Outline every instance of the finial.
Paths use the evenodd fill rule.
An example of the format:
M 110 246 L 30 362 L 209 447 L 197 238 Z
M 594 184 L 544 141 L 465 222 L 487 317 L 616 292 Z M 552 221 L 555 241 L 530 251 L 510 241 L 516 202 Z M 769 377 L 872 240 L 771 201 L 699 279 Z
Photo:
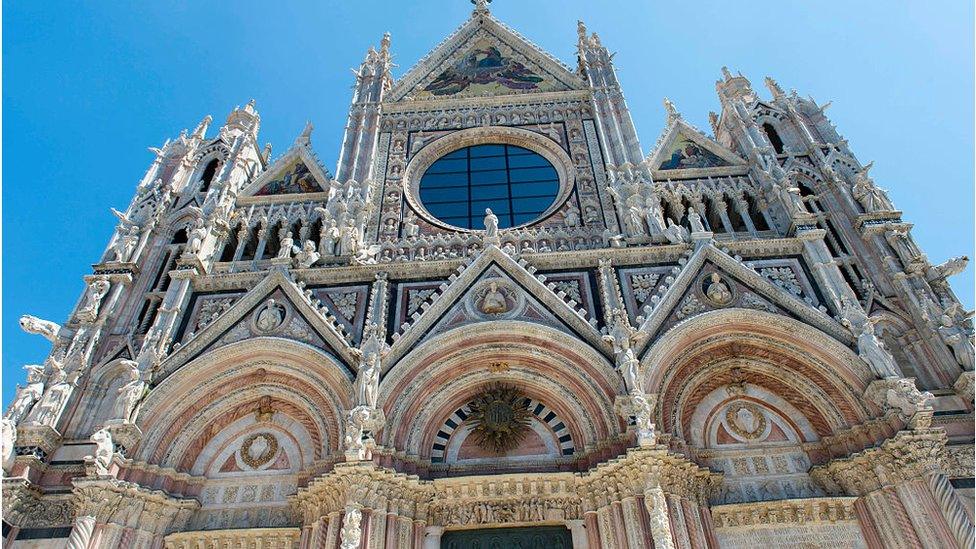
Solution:
M 473 15 L 485 15 L 489 14 L 488 4 L 490 4 L 492 0 L 471 0 L 471 3 L 476 7 L 473 11 Z
M 272 151 L 272 145 L 269 141 L 265 146 L 263 152 L 263 157 L 266 164 L 270 162 Z
M 870 162 L 863 166 L 862 170 L 857 174 L 868 179 L 869 175 L 869 171 L 872 169 L 873 165 L 873 161 Z
M 586 33 L 587 31 L 585 23 L 581 20 L 577 20 L 577 26 L 578 38 L 580 43 L 585 43 L 586 39 Z
M 387 31 L 384 33 L 380 43 L 381 47 L 381 53 L 388 54 L 391 41 L 391 33 Z
M 305 144 L 309 143 L 312 132 L 314 128 L 313 124 L 309 121 L 307 121 L 305 126 L 299 137 L 296 140 L 296 144 Z
M 733 77 L 729 70 L 725 65 L 721 69 L 724 79 L 727 81 L 733 78 Z
M 784 96 L 785 94 L 783 90 L 777 82 L 772 78 L 767 75 L 764 79 L 765 85 L 772 95 L 774 99 L 778 99 Z
M 673 103 L 665 96 L 663 103 L 667 113 L 667 118 L 666 120 L 668 124 L 672 123 L 672 122 L 677 119 L 682 117 L 677 111 Z
M 208 114 L 203 118 L 194 131 L 193 134 L 194 137 L 203 138 L 205 135 L 207 130 L 213 119 L 211 115 Z

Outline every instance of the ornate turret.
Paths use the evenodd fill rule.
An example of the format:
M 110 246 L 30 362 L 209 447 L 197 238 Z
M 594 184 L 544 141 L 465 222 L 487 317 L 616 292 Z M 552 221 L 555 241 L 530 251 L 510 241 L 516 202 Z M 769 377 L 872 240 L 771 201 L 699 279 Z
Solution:
M 256 140 L 260 126 L 260 117 L 255 107 L 255 100 L 251 99 L 243 108 L 237 107 L 230 113 L 224 125 L 221 129 L 221 135 L 232 137 L 238 134 L 245 134 Z

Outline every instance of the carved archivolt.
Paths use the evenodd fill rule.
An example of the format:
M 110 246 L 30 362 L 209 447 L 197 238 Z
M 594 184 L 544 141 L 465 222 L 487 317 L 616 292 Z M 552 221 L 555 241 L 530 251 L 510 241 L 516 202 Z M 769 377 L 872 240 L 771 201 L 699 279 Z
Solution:
M 662 427 L 684 437 L 694 410 L 705 397 L 721 387 L 747 381 L 788 402 L 813 424 L 818 436 L 822 437 L 865 421 L 873 415 L 861 397 L 870 377 L 864 364 L 845 346 L 813 328 L 782 316 L 763 312 L 728 309 L 706 313 L 677 326 L 651 347 L 643 359 L 641 378 L 646 392 L 661 394 L 660 401 L 666 403 L 657 413 Z
M 190 362 L 152 389 L 137 420 L 145 435 L 133 457 L 171 466 L 192 464 L 203 447 L 224 427 L 245 416 L 257 413 L 262 400 L 270 397 L 273 409 L 301 424 L 310 435 L 316 447 L 309 449 L 311 456 L 320 457 L 336 449 L 340 436 L 339 417 L 351 406 L 352 383 L 346 369 L 330 356 L 308 345 L 278 338 L 255 338 L 221 347 Z
M 497 321 L 488 326 L 481 324 L 457 328 L 422 344 L 392 367 L 381 382 L 380 395 L 388 421 L 383 437 L 386 444 L 412 455 L 429 454 L 436 434 L 444 419 L 466 404 L 481 387 L 494 382 L 514 383 L 526 389 L 526 396 L 543 402 L 565 421 L 577 448 L 606 441 L 620 432 L 620 420 L 612 414 L 614 396 L 623 391 L 621 378 L 604 357 L 578 340 L 551 328 L 517 321 Z M 506 362 L 507 368 L 500 370 L 493 365 Z

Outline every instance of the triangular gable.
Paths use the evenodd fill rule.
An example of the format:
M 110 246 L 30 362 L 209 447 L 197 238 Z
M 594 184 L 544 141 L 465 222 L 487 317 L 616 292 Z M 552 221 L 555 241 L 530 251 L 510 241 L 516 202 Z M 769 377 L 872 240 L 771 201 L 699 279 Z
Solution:
M 746 167 L 747 163 L 733 152 L 707 137 L 680 118 L 675 117 L 668 125 L 653 152 L 649 155 L 647 164 L 651 167 L 655 179 L 694 177 L 706 175 L 726 175 L 739 172 Z
M 389 95 L 391 101 L 399 101 L 408 96 L 413 99 L 431 99 L 560 91 L 583 89 L 583 83 L 577 75 L 556 59 L 509 28 L 487 14 L 476 14 L 399 79 Z
M 459 307 L 471 302 L 467 299 L 472 291 L 486 292 L 486 275 L 506 280 L 523 292 L 527 302 L 533 304 L 538 321 L 544 318 L 561 323 L 566 329 L 582 338 L 595 348 L 609 355 L 610 349 L 597 329 L 584 319 L 586 311 L 579 312 L 573 309 L 541 280 L 528 269 L 493 245 L 487 247 L 467 266 L 458 275 L 452 275 L 453 281 L 432 298 L 432 302 L 396 340 L 384 360 L 385 368 L 395 363 L 436 329 L 445 323 L 461 322 Z M 479 308 L 484 308 L 484 296 L 479 295 Z
M 555 328 L 573 336 L 573 330 L 551 312 L 501 268 L 494 264 L 489 266 L 457 301 L 424 335 L 417 343 L 421 343 L 458 327 L 481 322 L 504 319 L 536 323 Z M 493 298 L 497 306 L 505 309 L 503 313 L 495 314 L 484 312 Z
M 701 292 L 693 291 L 692 285 L 701 282 L 703 292 L 710 281 L 699 279 L 709 262 L 716 270 L 729 277 L 728 281 L 723 280 L 727 285 L 735 283 L 739 286 L 733 301 L 723 306 L 761 309 L 790 316 L 815 327 L 843 342 L 851 342 L 850 332 L 828 315 L 751 269 L 711 244 L 706 244 L 697 249 L 686 261 L 681 271 L 670 285 L 661 295 L 661 299 L 644 320 L 639 329 L 638 338 L 640 345 L 646 345 L 655 340 L 659 333 L 667 329 L 670 322 L 684 320 L 708 310 L 708 305 L 700 296 Z
M 287 153 L 275 161 L 251 183 L 243 189 L 242 196 L 261 197 L 328 192 L 330 178 L 327 171 L 323 168 L 311 149 L 309 142 L 295 144 Z
M 315 309 L 297 285 L 281 270 L 274 270 L 264 279 L 217 318 L 175 350 L 162 362 L 160 369 L 162 377 L 167 376 L 181 366 L 209 350 L 238 340 L 265 335 L 292 339 L 322 348 L 334 354 L 347 364 L 356 364 L 356 360 L 348 343 L 336 327 L 329 323 L 321 313 Z M 270 298 L 285 306 L 287 313 L 281 325 L 265 333 L 255 333 L 253 326 L 261 310 Z

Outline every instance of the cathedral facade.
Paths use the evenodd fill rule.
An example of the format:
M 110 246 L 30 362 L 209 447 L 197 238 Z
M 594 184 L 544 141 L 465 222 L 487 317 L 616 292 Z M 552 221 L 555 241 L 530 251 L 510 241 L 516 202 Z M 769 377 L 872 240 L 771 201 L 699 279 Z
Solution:
M 3 545 L 26 548 L 430 548 L 971 547 L 973 543 L 973 325 L 946 279 L 967 266 L 964 257 L 933 265 L 915 242 L 908 223 L 817 105 L 767 79 L 762 94 L 744 77 L 724 69 L 715 86 L 721 107 L 707 134 L 686 122 L 668 99 L 664 102 L 665 129 L 645 156 L 606 47 L 579 23 L 576 68 L 565 65 L 490 15 L 486 0 L 477 0 L 470 18 L 401 77 L 393 79 L 389 35 L 361 63 L 334 176 L 313 151 L 311 124 L 276 158 L 258 140 L 260 117 L 253 102 L 234 110 L 214 133 L 210 117 L 159 148 L 107 246 L 70 317 L 61 324 L 24 315 L 20 326 L 52 342 L 46 361 L 26 367 L 29 378 L 3 416 Z

